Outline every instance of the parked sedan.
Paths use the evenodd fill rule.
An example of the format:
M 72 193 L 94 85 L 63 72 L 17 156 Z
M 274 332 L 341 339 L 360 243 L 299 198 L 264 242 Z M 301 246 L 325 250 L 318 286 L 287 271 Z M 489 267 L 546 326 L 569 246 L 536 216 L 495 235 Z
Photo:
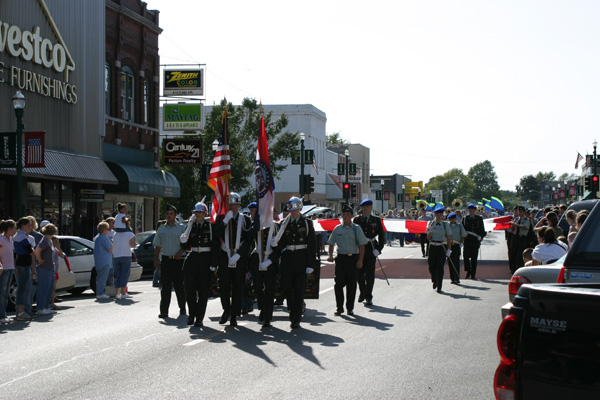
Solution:
M 136 241 L 138 244 L 134 250 L 137 260 L 138 264 L 142 266 L 144 273 L 154 273 L 154 249 L 153 242 L 155 235 L 155 231 L 146 231 L 136 234 Z
M 61 248 L 65 254 L 69 259 L 72 271 L 75 275 L 76 281 L 74 287 L 69 292 L 73 294 L 82 294 L 87 288 L 91 288 L 95 293 L 96 285 L 96 271 L 94 265 L 94 259 L 93 255 L 94 243 L 88 239 L 72 236 L 59 236 Z M 135 254 L 131 255 L 133 256 L 129 281 L 135 281 L 141 279 L 142 268 L 135 260 Z

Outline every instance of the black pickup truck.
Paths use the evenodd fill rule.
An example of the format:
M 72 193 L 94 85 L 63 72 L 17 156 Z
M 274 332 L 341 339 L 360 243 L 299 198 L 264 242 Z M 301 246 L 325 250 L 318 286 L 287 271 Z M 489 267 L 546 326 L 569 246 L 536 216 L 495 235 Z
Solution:
M 520 287 L 506 316 L 499 328 L 497 342 L 501 360 L 494 377 L 494 388 L 496 399 L 561 399 L 600 399 L 600 203 L 594 207 L 566 256 L 557 281 L 567 283 L 524 285 Z

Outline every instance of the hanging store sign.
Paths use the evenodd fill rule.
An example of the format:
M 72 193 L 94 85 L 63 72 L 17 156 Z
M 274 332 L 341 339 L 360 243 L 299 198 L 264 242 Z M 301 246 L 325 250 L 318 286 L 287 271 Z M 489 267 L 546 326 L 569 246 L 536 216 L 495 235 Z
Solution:
M 104 196 L 106 191 L 102 190 L 81 189 L 80 192 L 80 199 L 82 202 L 86 202 L 103 203 L 105 199 Z
M 202 139 L 163 139 L 163 165 L 202 165 Z
M 164 82 L 163 95 L 167 97 L 170 96 L 203 96 L 204 88 L 203 69 L 164 69 Z
M 168 131 L 177 131 L 192 130 L 197 131 L 203 129 L 203 111 L 201 103 L 188 103 L 184 104 L 164 104 L 163 109 L 164 113 L 163 130 Z
M 15 132 L 4 132 L 0 134 L 0 143 L 1 147 L 0 160 L 0 167 L 5 168 L 17 168 L 16 136 Z

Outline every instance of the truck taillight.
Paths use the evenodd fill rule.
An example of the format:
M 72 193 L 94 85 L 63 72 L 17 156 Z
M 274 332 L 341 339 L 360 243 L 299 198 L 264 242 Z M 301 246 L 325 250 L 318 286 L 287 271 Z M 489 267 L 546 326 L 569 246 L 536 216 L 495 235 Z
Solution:
M 566 269 L 564 265 L 563 268 L 562 266 L 558 275 L 557 282 L 558 283 L 565 283 L 565 281 Z
M 519 326 L 518 317 L 513 314 L 509 314 L 502 322 L 499 328 L 497 338 L 497 344 L 501 359 L 500 364 L 497 369 L 494 378 L 494 390 L 496 399 L 508 400 L 515 398 L 515 367 L 517 343 L 519 332 Z
M 511 294 L 516 295 L 521 285 L 531 283 L 531 281 L 527 278 L 522 276 L 514 275 L 513 275 L 509 283 L 508 290 L 510 295 Z

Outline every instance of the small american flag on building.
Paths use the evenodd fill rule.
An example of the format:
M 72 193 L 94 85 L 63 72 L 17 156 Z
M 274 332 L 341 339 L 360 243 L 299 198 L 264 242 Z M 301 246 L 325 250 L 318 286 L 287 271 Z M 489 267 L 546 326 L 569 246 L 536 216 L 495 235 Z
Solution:
M 44 151 L 45 143 L 44 139 L 45 135 L 45 132 L 25 132 L 25 168 L 45 168 L 45 162 Z

